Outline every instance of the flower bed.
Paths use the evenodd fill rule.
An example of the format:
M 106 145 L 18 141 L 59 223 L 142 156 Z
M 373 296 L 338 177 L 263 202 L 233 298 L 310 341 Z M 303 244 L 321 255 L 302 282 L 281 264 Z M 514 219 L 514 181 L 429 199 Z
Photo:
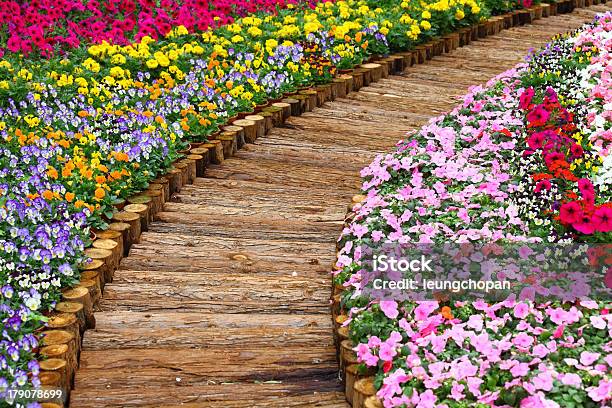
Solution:
M 612 396 L 612 352 L 610 303 L 601 299 L 566 302 L 555 299 L 544 302 L 508 300 L 501 302 L 428 300 L 419 302 L 370 297 L 366 292 L 366 249 L 384 243 L 391 245 L 414 243 L 590 243 L 608 243 L 612 241 L 610 151 L 611 145 L 610 88 L 612 13 L 607 13 L 577 32 L 557 38 L 545 48 L 484 86 L 472 87 L 459 106 L 446 115 L 437 118 L 399 143 L 394 153 L 382 155 L 362 171 L 364 193 L 340 239 L 340 250 L 334 274 L 337 287 L 341 287 L 341 307 L 348 313 L 337 320 L 344 323 L 361 367 L 352 373 L 372 374 L 377 398 L 386 407 L 398 406 L 415 407 L 590 407 L 609 406 Z M 612 287 L 609 247 L 604 247 L 607 258 L 601 273 L 608 287 Z
M 38 53 L 49 56 L 58 50 L 64 50 L 77 47 L 82 43 L 100 43 L 104 41 L 125 45 L 149 36 L 153 38 L 164 37 L 173 27 L 184 26 L 190 31 L 201 31 L 233 22 L 235 16 L 241 16 L 258 11 L 274 12 L 275 8 L 297 3 L 294 1 L 274 0 L 240 1 L 186 1 L 166 0 L 159 2 L 147 0 L 99 1 L 47 0 L 33 0 L 25 2 L 3 1 L 0 5 L 0 24 L 3 28 L 2 51 L 25 54 Z

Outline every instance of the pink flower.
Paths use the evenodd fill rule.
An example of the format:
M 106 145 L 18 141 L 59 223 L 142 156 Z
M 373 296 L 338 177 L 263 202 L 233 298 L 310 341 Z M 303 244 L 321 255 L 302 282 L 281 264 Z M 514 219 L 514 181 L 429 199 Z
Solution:
M 607 324 L 605 320 L 600 316 L 591 316 L 590 319 L 591 325 L 596 328 L 602 330 L 606 328 Z
M 540 358 L 544 358 L 549 352 L 548 348 L 545 346 L 541 344 L 537 344 L 539 345 L 534 346 L 532 351 L 532 355 L 533 355 Z
M 426 390 L 425 392 L 419 395 L 419 402 L 416 406 L 416 408 L 434 408 L 436 407 L 435 403 L 437 399 L 435 395 L 432 390 Z
M 550 320 L 554 323 L 558 325 L 565 323 L 567 314 L 566 311 L 561 308 L 555 308 L 553 309 L 549 309 L 546 311 L 549 316 Z
M 514 378 L 515 377 L 522 377 L 528 374 L 529 372 L 529 365 L 525 363 L 518 363 L 511 368 L 510 371 Z
M 588 393 L 589 397 L 594 401 L 598 402 L 606 400 L 610 400 L 612 395 L 612 382 L 602 379 L 597 387 L 592 387 L 588 388 L 589 392 Z
M 371 353 L 370 349 L 367 344 L 360 343 L 355 349 L 358 359 L 363 362 L 368 366 L 376 366 L 378 362 L 379 358 Z
M 586 351 L 583 351 L 580 356 L 580 363 L 585 366 L 589 366 L 599 359 L 600 355 L 600 353 L 594 353 Z
M 529 307 L 526 303 L 522 302 L 516 304 L 513 310 L 514 315 L 516 318 L 523 319 L 528 316 L 529 312 Z
M 400 368 L 388 376 L 383 380 L 383 384 L 381 388 L 377 394 L 380 398 L 386 399 L 390 398 L 397 394 L 402 394 L 401 384 L 405 382 L 409 379 L 404 370 Z
M 546 371 L 547 372 L 542 372 L 532 379 L 532 382 L 535 388 L 538 389 L 545 391 L 550 391 L 553 387 L 553 379 L 550 373 Z
M 385 342 L 381 344 L 378 355 L 379 355 L 380 359 L 384 361 L 392 361 L 394 356 L 398 354 L 397 353 L 394 345 L 390 345 Z
M 551 400 L 546 399 L 544 393 L 540 392 L 535 395 L 525 398 L 520 402 L 520 408 L 560 408 L 559 404 Z
M 562 376 L 561 379 L 562 384 L 566 385 L 571 386 L 579 387 L 582 383 L 581 377 L 578 375 L 574 373 L 567 373 Z
M 355 223 L 352 226 L 352 233 L 359 239 L 361 239 L 368 231 L 368 230 L 367 226 L 361 224 Z
M 476 396 L 478 396 L 481 394 L 480 387 L 483 382 L 485 381 L 480 378 L 476 377 L 469 377 L 468 379 L 467 377 L 468 388 L 470 392 Z
M 527 348 L 531 346 L 532 345 L 534 341 L 533 337 L 525 333 L 519 333 L 512 341 L 515 346 L 523 348 Z
M 468 360 L 467 360 L 460 362 L 457 366 L 458 373 L 458 377 L 462 378 L 471 377 L 476 375 L 478 371 L 478 367 L 477 367 Z
M 465 394 L 464 396 L 463 391 L 465 389 L 464 385 L 460 384 L 455 381 L 452 386 L 450 396 L 457 401 L 460 401 L 465 398 Z
M 438 308 L 438 302 L 434 301 L 424 301 L 419 303 L 419 305 L 414 310 L 414 319 L 418 321 L 425 320 L 432 312 Z
M 398 309 L 398 303 L 392 300 L 389 301 L 381 300 L 379 305 L 384 314 L 390 319 L 394 319 L 398 317 L 399 314 Z

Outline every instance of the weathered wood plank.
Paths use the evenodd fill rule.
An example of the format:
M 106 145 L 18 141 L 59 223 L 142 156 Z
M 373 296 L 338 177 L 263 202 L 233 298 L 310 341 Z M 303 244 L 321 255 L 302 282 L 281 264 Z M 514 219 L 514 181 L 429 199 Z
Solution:
M 319 328 L 331 328 L 331 318 L 318 314 L 276 314 L 272 316 L 268 315 L 238 314 L 227 314 L 192 312 L 175 313 L 171 311 L 152 314 L 128 311 L 124 312 L 101 312 L 96 314 L 97 327 L 110 330 L 135 329 L 146 327 L 153 329 L 164 329 L 173 328 L 180 329 L 229 328 L 252 328 L 265 327 L 275 330 L 283 327 L 291 329 L 302 328 L 306 329 Z M 83 338 L 87 341 L 88 331 Z
M 156 347 L 173 347 L 177 344 L 181 344 L 184 348 L 239 349 L 246 347 L 266 347 L 272 344 L 281 344 L 296 347 L 308 347 L 317 346 L 334 347 L 333 339 L 329 334 L 330 327 L 309 329 L 301 328 L 290 328 L 282 327 L 274 329 L 266 326 L 257 328 L 211 328 L 197 329 L 191 328 L 187 330 L 176 328 L 153 329 L 149 328 L 123 329 L 96 329 L 88 332 L 85 345 L 91 350 L 99 350 Z
M 200 256 L 185 257 L 178 253 L 170 253 L 156 259 L 154 251 L 143 251 L 132 251 L 129 257 L 123 260 L 122 269 L 114 273 L 118 283 L 124 274 L 124 270 L 136 270 L 159 271 L 170 273 L 195 272 L 200 273 L 202 279 L 209 279 L 221 276 L 225 273 L 238 273 L 256 276 L 327 276 L 331 265 L 312 260 L 299 262 L 282 261 L 259 259 L 244 259 L 244 255 L 225 258 L 212 258 L 207 254 Z
M 125 407 L 148 407 L 152 408 L 167 407 L 178 407 L 197 408 L 208 407 L 231 408 L 258 407 L 267 408 L 314 407 L 347 408 L 342 390 L 337 384 L 333 387 L 334 381 L 306 382 L 300 384 L 292 383 L 270 384 L 262 383 L 258 384 L 214 383 L 203 386 L 197 386 L 185 387 L 179 381 L 177 385 L 165 387 L 157 391 L 148 389 L 142 390 L 131 390 L 107 388 L 103 396 L 95 393 L 73 393 L 71 401 L 76 407 L 95 406 L 102 404 Z

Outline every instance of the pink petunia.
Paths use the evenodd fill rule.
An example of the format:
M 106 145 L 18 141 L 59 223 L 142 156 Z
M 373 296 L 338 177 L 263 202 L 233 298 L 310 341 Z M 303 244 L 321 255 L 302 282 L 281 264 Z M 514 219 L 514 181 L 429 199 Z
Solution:
M 386 317 L 390 319 L 395 319 L 397 318 L 399 314 L 398 309 L 398 304 L 394 300 L 384 301 L 386 300 L 381 300 L 379 305 L 381 310 L 382 310 Z
M 594 362 L 598 360 L 600 356 L 600 353 L 596 353 L 585 351 L 583 351 L 580 355 L 580 363 L 585 366 L 591 366 Z
M 529 307 L 526 303 L 522 302 L 518 302 L 515 306 L 513 310 L 514 316 L 519 319 L 523 319 L 528 316 L 529 312 Z
M 544 358 L 549 352 L 548 348 L 542 344 L 537 344 L 539 345 L 534 346 L 532 350 L 532 355 L 540 358 Z
M 534 341 L 533 337 L 529 335 L 526 333 L 519 333 L 512 341 L 515 346 L 523 348 L 527 348 L 531 346 L 532 345 Z
M 379 353 L 378 354 L 380 359 L 384 361 L 392 361 L 393 359 L 397 354 L 396 347 L 385 342 L 380 345 Z
M 578 375 L 574 373 L 569 373 L 562 375 L 561 380 L 562 384 L 570 386 L 579 387 L 582 383 L 581 377 Z
M 425 320 L 432 312 L 438 308 L 438 302 L 434 301 L 422 301 L 414 310 L 414 319 L 418 321 Z
M 510 369 L 510 373 L 514 376 L 512 377 L 522 377 L 528 374 L 529 372 L 529 365 L 525 363 L 519 363 L 515 365 Z
M 590 398 L 594 401 L 598 402 L 612 399 L 612 381 L 608 381 L 604 379 L 602 379 L 597 387 L 590 387 L 588 394 Z

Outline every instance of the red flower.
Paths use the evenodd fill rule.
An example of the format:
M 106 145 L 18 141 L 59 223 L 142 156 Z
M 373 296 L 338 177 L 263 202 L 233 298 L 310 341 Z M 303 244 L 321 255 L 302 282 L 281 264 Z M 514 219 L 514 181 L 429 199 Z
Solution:
M 544 173 L 537 173 L 532 175 L 533 180 L 537 182 L 538 181 L 545 179 L 551 179 L 554 177 L 550 174 Z
M 382 368 L 383 368 L 383 372 L 386 373 L 390 371 L 392 367 L 392 361 L 385 361 Z
M 584 152 L 584 151 L 581 145 L 577 144 L 573 144 L 571 147 L 571 151 L 572 155 L 574 158 L 578 158 L 582 156 Z
M 577 202 L 573 201 L 568 203 L 563 204 L 560 209 L 560 219 L 563 223 L 568 224 L 573 224 L 579 221 L 582 215 L 582 210 L 580 205 Z

